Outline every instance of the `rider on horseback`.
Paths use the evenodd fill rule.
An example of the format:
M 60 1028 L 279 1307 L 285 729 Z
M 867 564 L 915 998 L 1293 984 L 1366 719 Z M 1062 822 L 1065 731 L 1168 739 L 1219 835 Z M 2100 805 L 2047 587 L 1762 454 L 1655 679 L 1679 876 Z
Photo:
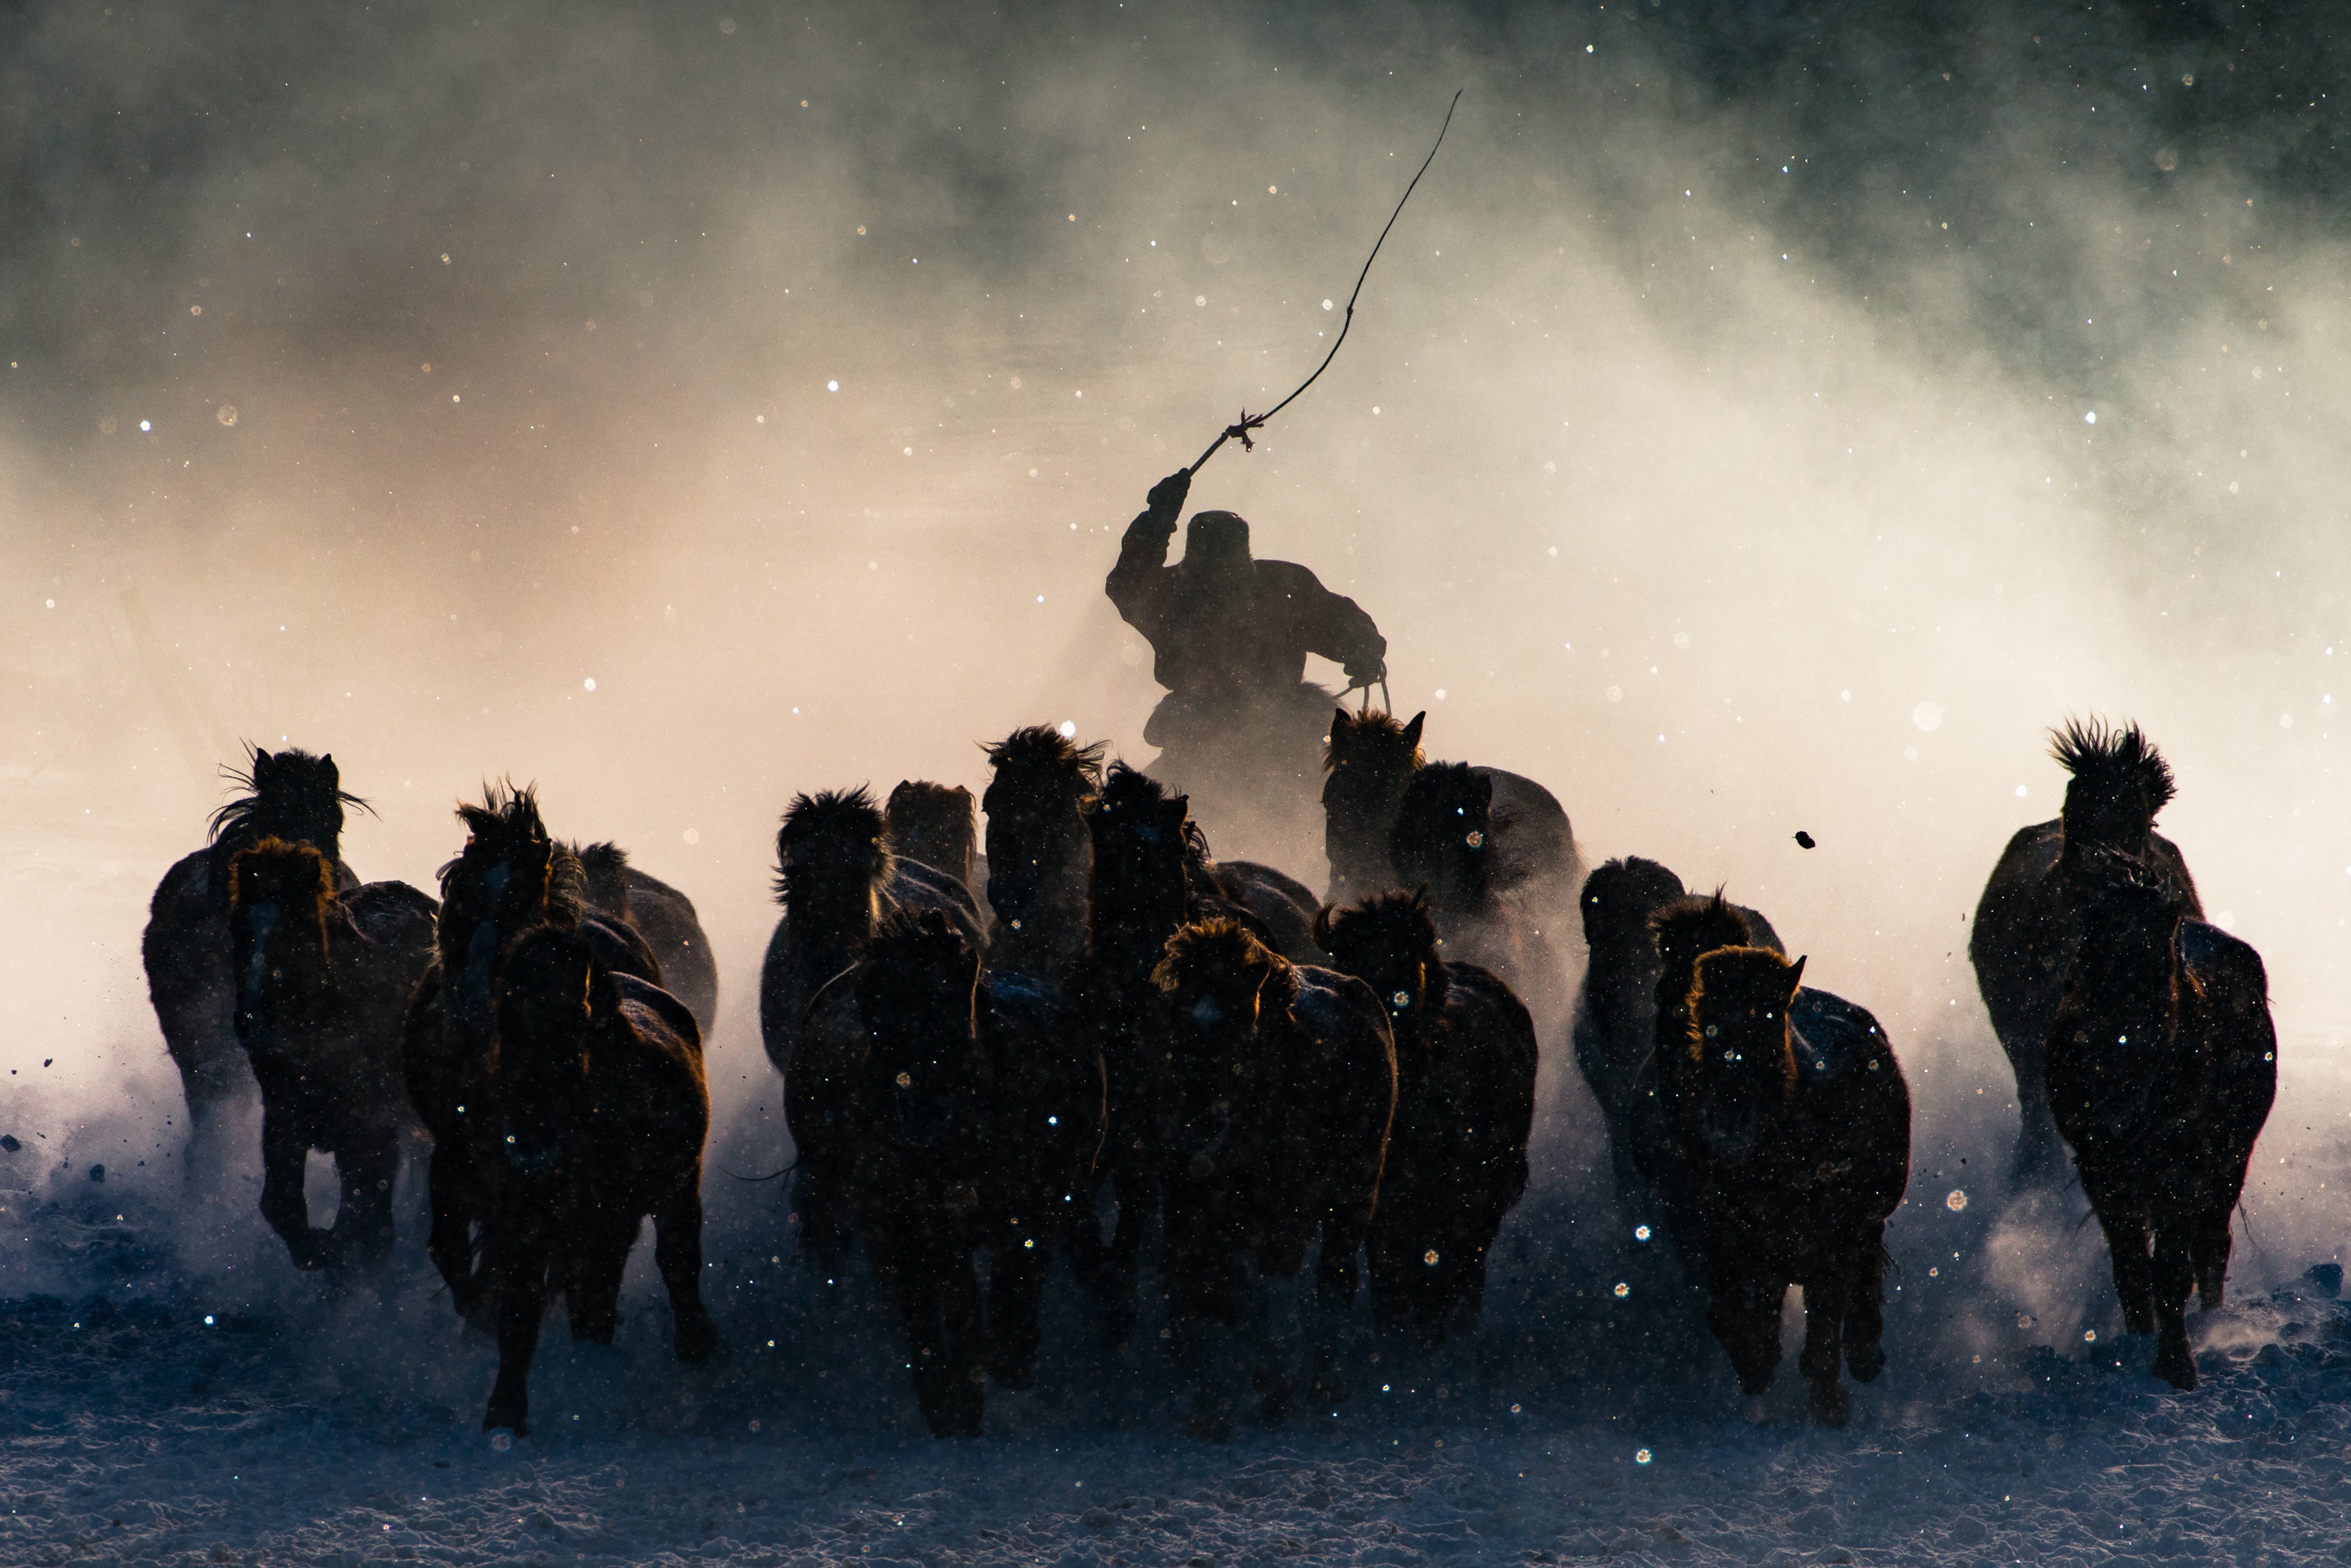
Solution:
M 1201 511 L 1190 517 L 1182 563 L 1165 565 L 1165 555 L 1191 479 L 1181 470 L 1152 487 L 1145 510 L 1132 521 L 1104 589 L 1123 619 L 1153 643 L 1155 678 L 1170 690 L 1144 726 L 1144 737 L 1163 752 L 1152 770 L 1179 787 L 1270 807 L 1269 793 L 1291 794 L 1310 805 L 1332 699 L 1323 688 L 1302 680 L 1307 653 L 1317 653 L 1343 664 L 1352 690 L 1384 680 L 1385 642 L 1369 615 L 1350 599 L 1325 589 L 1310 569 L 1290 561 L 1251 559 L 1246 519 L 1228 511 Z M 1269 774 L 1290 782 L 1268 791 Z

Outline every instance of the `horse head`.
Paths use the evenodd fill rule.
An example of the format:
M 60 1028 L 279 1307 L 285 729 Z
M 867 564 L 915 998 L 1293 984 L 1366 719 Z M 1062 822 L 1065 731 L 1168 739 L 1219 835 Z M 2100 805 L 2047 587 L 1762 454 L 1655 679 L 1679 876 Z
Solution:
M 1801 986 L 1805 958 L 1790 961 L 1766 947 L 1719 946 L 1698 956 L 1687 998 L 1689 1079 L 1698 1126 L 1715 1157 L 1741 1166 L 1752 1156 L 1770 1110 L 1792 1095 L 1798 1077 L 1788 1012 Z
M 1753 942 L 1751 927 L 1738 906 L 1729 904 L 1719 888 L 1712 895 L 1675 898 L 1651 917 L 1659 966 L 1656 992 L 1656 1038 L 1661 1043 L 1677 1038 L 1687 1030 L 1688 998 L 1695 978 L 1696 965 L 1702 955 L 1719 948 L 1750 946 Z
M 1343 707 L 1334 710 L 1324 758 L 1325 850 L 1336 883 L 1367 892 L 1381 890 L 1393 881 L 1387 862 L 1387 836 L 1408 780 L 1425 760 L 1419 745 L 1426 716 L 1425 711 L 1405 723 L 1384 711 L 1351 715 Z
M 1092 848 L 1090 912 L 1092 943 L 1098 956 L 1110 957 L 1119 950 L 1146 971 L 1158 958 L 1167 936 L 1184 924 L 1187 906 L 1191 852 L 1187 796 L 1170 797 L 1164 784 L 1119 761 L 1112 765 L 1106 781 L 1086 817 Z
M 1353 906 L 1326 906 L 1317 916 L 1314 930 L 1316 943 L 1331 954 L 1334 967 L 1366 982 L 1388 1009 L 1397 1043 L 1428 1042 L 1435 1021 L 1441 1016 L 1449 982 L 1438 952 L 1437 929 L 1425 894 L 1391 891 L 1365 898 Z
M 496 1061 L 503 1115 L 501 1152 L 509 1164 L 528 1176 L 546 1173 L 585 1128 L 586 1098 L 595 1041 L 603 1031 L 622 1024 L 618 988 L 578 927 L 542 924 L 518 936 L 499 969 L 495 988 Z
M 888 1085 L 899 1133 L 910 1143 L 925 1147 L 938 1144 L 950 1131 L 955 1103 L 969 1085 L 980 958 L 951 919 L 942 911 L 924 910 L 894 916 L 882 925 L 867 945 L 855 983 L 859 1009 L 865 1024 L 873 1069 Z
M 2136 723 L 2119 727 L 2095 717 L 2071 721 L 2052 733 L 2052 754 L 2070 775 L 2062 811 L 2064 858 L 2069 862 L 2092 849 L 2111 849 L 2138 855 L 2147 853 L 2155 818 L 2177 791 L 2169 767 Z
M 327 1002 L 329 961 L 329 924 L 335 896 L 333 867 L 324 853 L 313 844 L 266 837 L 231 857 L 229 873 L 232 961 L 238 988 L 232 1017 L 237 1037 L 249 1051 L 266 1051 L 278 1047 L 277 1025 L 316 1015 Z
M 1025 934 L 1060 915 L 1075 915 L 1083 894 L 1090 841 L 1085 814 L 1102 786 L 1102 742 L 1081 747 L 1051 727 L 1037 726 L 1018 729 L 1003 741 L 985 747 L 993 772 L 980 803 L 987 815 L 986 843 L 989 863 L 988 899 L 1002 932 Z
M 1214 919 L 1185 926 L 1171 936 L 1152 977 L 1168 1001 L 1174 1049 L 1168 1082 L 1178 1153 L 1190 1153 L 1196 1172 L 1203 1160 L 1213 1160 L 1236 1106 L 1266 1091 L 1260 1081 L 1280 1065 L 1261 1045 L 1268 1021 L 1288 1019 L 1298 992 L 1295 968 L 1236 921 Z
M 784 815 L 777 840 L 778 873 L 775 886 L 794 941 L 811 956 L 820 953 L 842 957 L 872 934 L 883 915 L 893 869 L 883 815 L 866 788 L 796 795 Z
M 1414 770 L 1405 785 L 1389 839 L 1389 855 L 1398 885 L 1426 887 L 1433 906 L 1441 911 L 1469 911 L 1485 905 L 1490 886 L 1492 780 L 1463 763 L 1432 763 Z
M 977 836 L 975 800 L 968 789 L 926 781 L 902 780 L 889 794 L 885 810 L 888 845 L 893 854 L 946 872 L 969 886 L 976 873 Z
M 606 841 L 584 845 L 568 844 L 562 849 L 577 860 L 583 881 L 586 903 L 624 923 L 630 917 L 629 862 L 626 851 L 616 842 Z
M 224 778 L 246 791 L 216 809 L 209 823 L 212 841 L 235 849 L 248 847 L 263 838 L 315 844 L 331 862 L 339 857 L 346 805 L 371 810 L 365 800 L 340 789 L 339 770 L 330 754 L 315 756 L 296 747 L 275 752 L 249 746 L 246 769 L 223 768 Z
M 483 803 L 460 802 L 455 811 L 469 831 L 459 856 L 438 868 L 443 904 L 437 939 L 442 973 L 453 1001 L 450 1016 L 486 1029 L 490 1022 L 492 977 L 500 952 L 524 931 L 541 921 L 560 917 L 564 925 L 577 921 L 580 894 L 576 884 L 578 862 L 553 843 L 540 818 L 534 788 L 485 784 Z M 559 861 L 570 871 L 569 879 L 559 875 Z

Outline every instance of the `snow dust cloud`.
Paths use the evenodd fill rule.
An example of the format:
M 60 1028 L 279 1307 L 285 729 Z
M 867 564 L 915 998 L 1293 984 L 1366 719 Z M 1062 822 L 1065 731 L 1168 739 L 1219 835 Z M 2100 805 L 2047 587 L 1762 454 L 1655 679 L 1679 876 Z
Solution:
M 2063 787 L 2043 732 L 2070 713 L 2140 720 L 2181 779 L 2165 817 L 2219 919 L 2263 952 L 2283 1039 L 2282 1092 L 2248 1191 L 2249 1284 L 2340 1254 L 2344 913 L 2351 853 L 2332 731 L 2351 692 L 2342 462 L 2346 239 L 2322 209 L 2327 124 L 2270 105 L 2324 76 L 2325 47 L 2279 27 L 2158 35 L 2094 12 L 2050 26 L 1994 7 L 1961 26 L 1674 0 L 1562 9 L 869 6 L 258 8 L 219 19 L 143 5 L 37 5 L 6 23 L 0 580 L 10 988 L 0 1014 L 11 1188 L 170 1155 L 178 1098 L 137 966 L 145 900 L 169 861 L 194 847 L 240 739 L 329 750 L 373 808 L 344 838 L 359 873 L 424 885 L 460 840 L 448 807 L 488 777 L 536 781 L 559 835 L 613 839 L 695 898 L 720 954 L 723 1021 L 709 1049 L 737 1170 L 783 1149 L 752 1005 L 778 814 L 794 790 L 913 777 L 981 785 L 979 740 L 1062 719 L 1141 761 L 1150 660 L 1100 588 L 1143 492 L 1322 359 L 1364 254 L 1459 87 L 1450 138 L 1371 275 L 1346 350 L 1250 454 L 1220 453 L 1190 499 L 1248 516 L 1259 554 L 1303 561 L 1379 621 L 1399 711 L 1427 709 L 1430 754 L 1512 768 L 1552 788 L 1591 859 L 1640 852 L 1765 910 L 1817 982 L 1891 1026 L 1919 1103 L 1913 1200 L 1892 1227 L 1908 1294 L 1941 1252 L 1963 1253 L 1987 1323 L 2053 1313 L 2068 1335 L 2105 1266 L 2095 1233 L 2022 1226 L 1993 1246 L 2010 1082 L 1965 964 L 1966 915 L 2009 833 L 2053 814 Z M 1221 841 L 1321 883 L 1319 847 Z

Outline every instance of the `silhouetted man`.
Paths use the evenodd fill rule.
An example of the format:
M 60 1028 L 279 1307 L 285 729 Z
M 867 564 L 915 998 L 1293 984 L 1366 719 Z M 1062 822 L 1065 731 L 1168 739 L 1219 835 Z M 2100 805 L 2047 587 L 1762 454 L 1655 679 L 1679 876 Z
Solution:
M 1201 511 L 1191 516 L 1181 564 L 1165 565 L 1166 551 L 1189 486 L 1190 474 L 1180 470 L 1152 487 L 1145 510 L 1131 522 L 1104 589 L 1123 619 L 1146 637 L 1155 650 L 1155 675 L 1169 691 L 1144 725 L 1144 738 L 1162 750 L 1150 771 L 1197 797 L 1194 813 L 1214 825 L 1237 814 L 1253 814 L 1285 839 L 1303 828 L 1319 843 L 1319 828 L 1301 810 L 1311 806 L 1332 695 L 1303 679 L 1306 656 L 1313 653 L 1343 664 L 1351 685 L 1368 685 L 1384 678 L 1385 641 L 1370 616 L 1350 599 L 1325 589 L 1310 569 L 1289 561 L 1251 559 L 1248 522 L 1229 511 Z

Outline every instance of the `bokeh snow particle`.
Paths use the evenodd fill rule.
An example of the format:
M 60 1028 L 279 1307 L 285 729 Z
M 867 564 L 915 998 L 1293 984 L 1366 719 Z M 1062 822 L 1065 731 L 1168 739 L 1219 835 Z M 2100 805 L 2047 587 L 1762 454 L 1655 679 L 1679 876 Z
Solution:
M 216 418 L 219 423 L 225 427 L 233 427 L 237 423 L 239 416 L 237 408 L 232 404 L 222 404 L 216 412 Z
M 597 681 L 592 677 L 589 677 L 584 680 L 583 685 L 585 690 L 591 693 L 597 690 Z
M 2089 411 L 2085 413 L 2084 419 L 2085 423 L 2095 425 L 2097 422 L 2097 416 L 2095 411 Z
M 1967 1207 L 1969 1199 L 1964 1190 L 1955 1188 L 1949 1193 L 1945 1200 L 1945 1205 L 1948 1209 L 1954 1212 L 1963 1211 Z
M 143 433 L 148 433 L 152 431 L 152 421 L 141 419 L 139 428 Z
M 1074 738 L 1078 729 L 1073 720 L 1063 720 L 1057 727 L 1058 733 L 1065 739 Z
M 1322 309 L 1326 312 L 1332 311 L 1334 308 L 1334 302 L 1329 298 L 1325 298 L 1322 303 Z
M 1920 732 L 1931 733 L 1938 728 L 1944 716 L 1941 707 L 1930 700 L 1921 702 L 1915 706 L 1911 715 L 1912 723 Z
M 1646 1448 L 1643 1448 L 1636 1450 L 1635 1457 L 1635 1463 L 1641 1465 L 1646 1465 L 1652 1462 L 1653 1456 L 1652 1450 Z
M 698 844 L 700 836 L 697 829 L 691 827 L 684 831 L 682 837 L 684 842 L 689 845 Z

